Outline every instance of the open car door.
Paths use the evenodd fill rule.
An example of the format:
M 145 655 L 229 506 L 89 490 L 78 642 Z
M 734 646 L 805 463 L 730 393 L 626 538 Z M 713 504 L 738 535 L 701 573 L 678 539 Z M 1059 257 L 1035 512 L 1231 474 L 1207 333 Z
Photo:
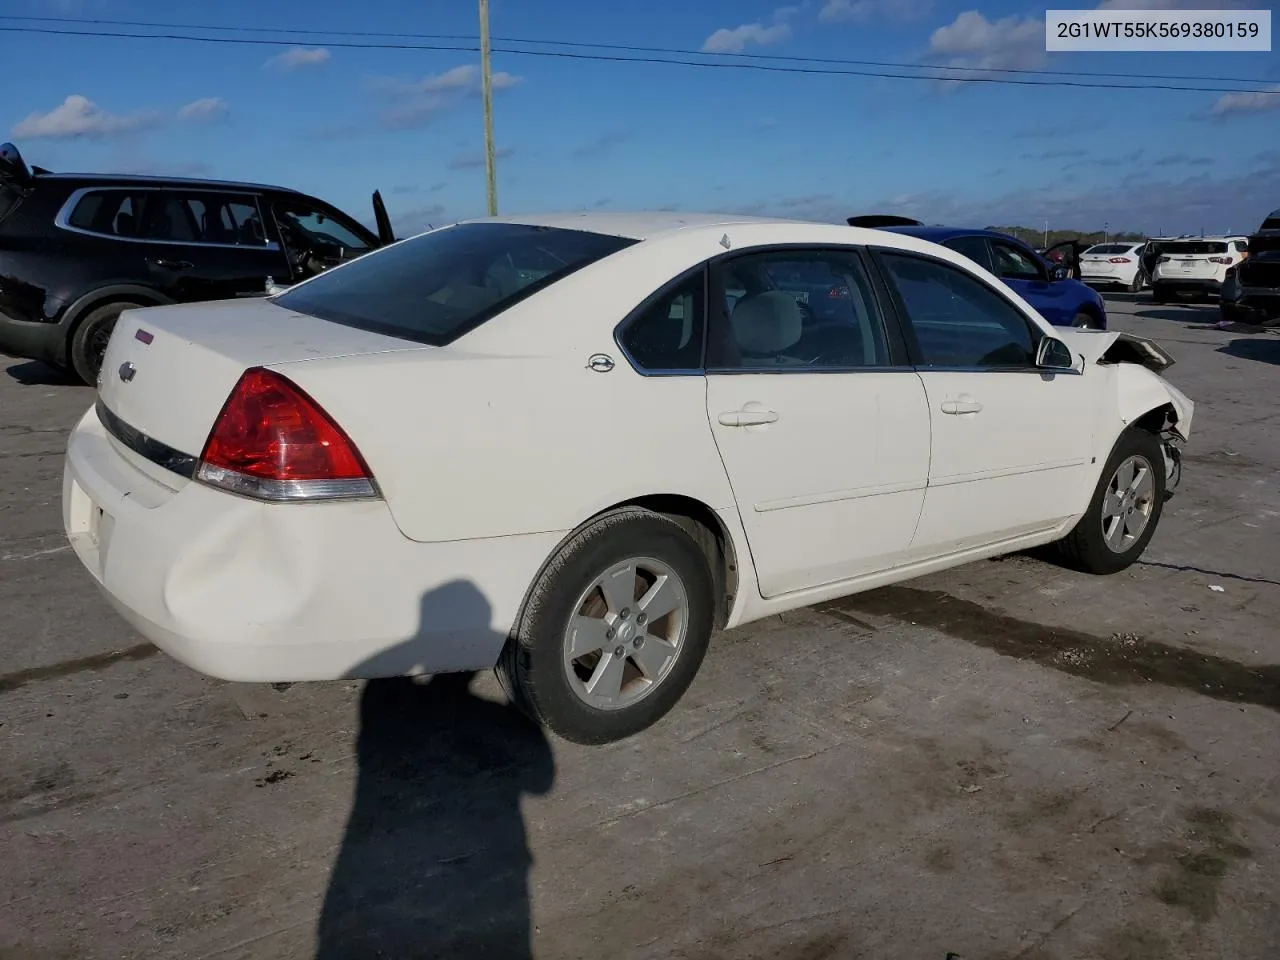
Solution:
M 33 181 L 33 175 L 16 147 L 11 143 L 2 143 L 0 147 L 0 181 L 20 191 L 24 191 L 30 187 Z
M 1062 266 L 1066 267 L 1068 276 L 1078 281 L 1081 277 L 1081 257 L 1085 249 L 1093 245 L 1082 242 L 1078 239 L 1070 239 L 1046 248 L 1041 255 L 1048 262 L 1053 266 L 1053 261 L 1050 255 L 1052 251 L 1062 249 Z
M 385 246 L 395 242 L 396 240 L 380 191 L 375 190 L 372 196 L 372 201 L 378 237 L 381 245 Z

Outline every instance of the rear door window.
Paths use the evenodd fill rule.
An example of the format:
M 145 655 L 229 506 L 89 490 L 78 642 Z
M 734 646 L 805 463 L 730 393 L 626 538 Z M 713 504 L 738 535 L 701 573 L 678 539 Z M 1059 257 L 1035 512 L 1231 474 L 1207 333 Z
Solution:
M 283 307 L 336 323 L 431 345 L 445 345 L 521 300 L 584 267 L 635 243 L 633 239 L 575 230 L 505 223 L 466 223 L 430 232 L 370 253 L 316 277 L 274 298 Z

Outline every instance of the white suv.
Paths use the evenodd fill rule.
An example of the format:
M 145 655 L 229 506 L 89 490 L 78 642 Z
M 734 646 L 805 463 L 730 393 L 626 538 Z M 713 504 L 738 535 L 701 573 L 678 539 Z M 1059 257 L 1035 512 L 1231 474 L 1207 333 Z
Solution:
M 1248 238 L 1240 236 L 1184 238 L 1163 244 L 1152 275 L 1153 298 L 1157 303 L 1174 302 L 1183 292 L 1195 295 L 1200 299 L 1206 299 L 1208 294 L 1219 294 L 1228 268 L 1239 263 L 1247 256 Z

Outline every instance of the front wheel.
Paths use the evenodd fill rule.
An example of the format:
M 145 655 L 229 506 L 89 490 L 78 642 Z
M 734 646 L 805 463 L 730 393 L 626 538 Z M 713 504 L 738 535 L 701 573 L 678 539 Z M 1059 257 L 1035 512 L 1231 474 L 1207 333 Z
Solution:
M 566 740 L 586 744 L 608 743 L 636 734 L 660 720 L 687 691 L 704 657 L 714 624 L 714 582 L 705 554 L 691 536 L 671 518 L 638 508 L 625 508 L 599 517 L 568 540 L 539 576 L 496 670 L 510 699 L 535 720 Z
M 1072 323 L 1073 328 L 1094 329 L 1098 328 L 1098 324 L 1094 316 L 1090 313 L 1086 311 L 1080 311 L 1075 316 Z
M 92 310 L 79 322 L 71 339 L 69 354 L 71 365 L 77 375 L 89 386 L 96 385 L 108 343 L 119 315 L 126 310 L 140 308 L 142 304 L 130 302 L 118 302 L 105 305 Z
M 1095 574 L 1111 574 L 1126 568 L 1138 560 L 1156 530 L 1162 511 L 1166 489 L 1165 459 L 1160 440 L 1149 431 L 1130 426 L 1118 440 L 1102 471 L 1090 504 L 1072 532 L 1055 545 L 1058 555 L 1072 568 Z

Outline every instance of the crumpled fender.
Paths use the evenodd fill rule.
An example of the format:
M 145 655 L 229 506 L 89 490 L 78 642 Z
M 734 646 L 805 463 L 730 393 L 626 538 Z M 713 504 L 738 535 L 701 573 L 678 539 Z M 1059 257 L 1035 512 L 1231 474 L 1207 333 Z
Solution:
M 1127 425 L 1153 410 L 1169 404 L 1173 409 L 1174 415 L 1170 430 L 1184 441 L 1189 440 L 1195 404 L 1181 391 L 1168 382 L 1161 374 L 1175 363 L 1174 358 L 1152 340 L 1119 331 L 1097 331 L 1062 329 L 1055 332 L 1086 365 L 1097 364 L 1114 367 L 1120 418 Z

